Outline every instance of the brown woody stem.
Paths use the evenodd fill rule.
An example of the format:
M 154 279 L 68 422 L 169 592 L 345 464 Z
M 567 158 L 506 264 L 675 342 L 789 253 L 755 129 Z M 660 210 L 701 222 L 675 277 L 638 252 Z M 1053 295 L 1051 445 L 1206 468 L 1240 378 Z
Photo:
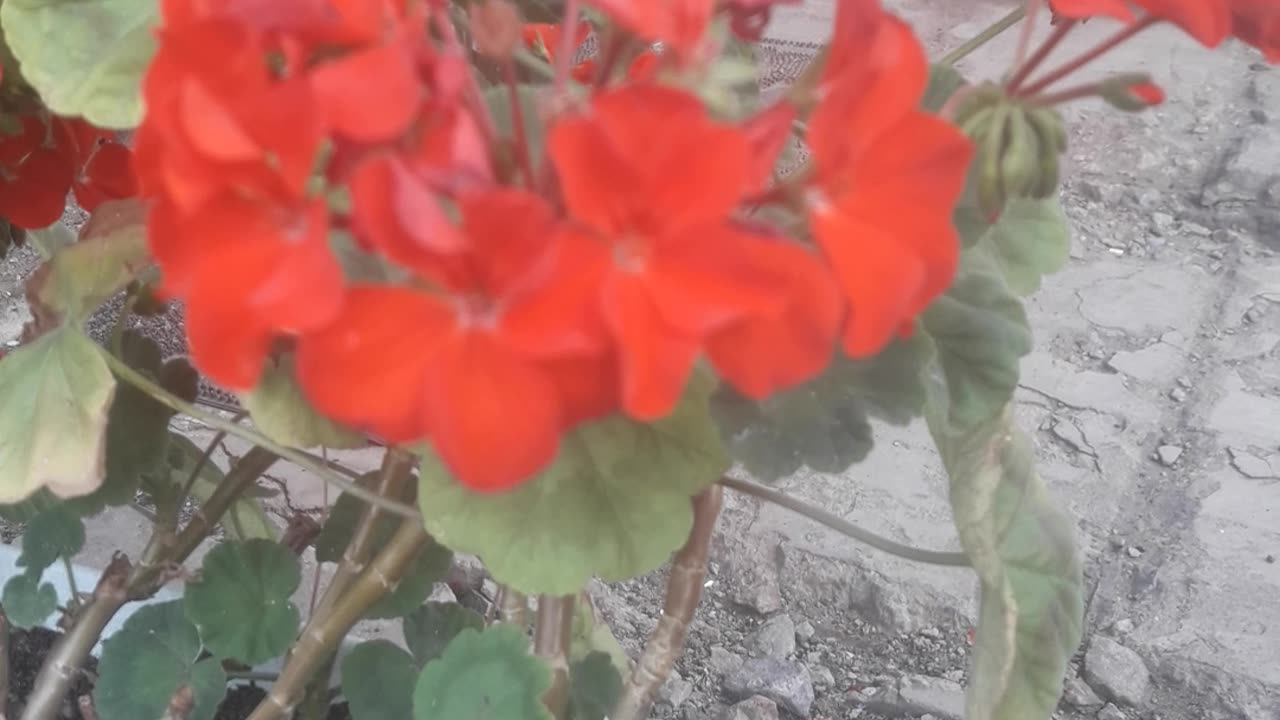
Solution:
M 574 596 L 563 597 L 543 595 L 539 597 L 534 632 L 534 654 L 548 661 L 552 671 L 552 684 L 543 697 L 544 704 L 557 720 L 563 720 L 567 717 L 569 700 L 569 652 L 574 613 Z
M 647 715 L 657 689 L 665 682 L 682 650 L 691 620 L 700 601 L 707 567 L 710 542 L 721 507 L 723 490 L 720 485 L 713 485 L 693 498 L 694 521 L 689 537 L 674 559 L 669 574 L 663 613 L 624 687 L 610 720 L 643 720 Z
M 141 563 L 135 568 L 124 555 L 116 555 L 104 570 L 90 599 L 80 610 L 71 629 L 58 640 L 48 654 L 37 678 L 21 720 L 54 720 L 92 649 L 113 617 L 127 602 L 151 597 L 164 583 L 166 570 L 185 561 L 194 550 L 209 534 L 220 518 L 241 493 L 255 482 L 278 457 L 271 451 L 256 447 L 245 454 L 230 470 L 183 530 L 175 536 L 170 536 L 171 530 L 158 526 Z
M 309 620 L 278 679 L 266 697 L 247 720 L 283 720 L 291 715 L 311 677 L 335 652 L 350 629 L 372 605 L 393 590 L 416 557 L 431 540 L 420 521 L 405 519 L 387 544 L 367 567 L 357 576 L 348 589 L 325 615 L 316 614 Z

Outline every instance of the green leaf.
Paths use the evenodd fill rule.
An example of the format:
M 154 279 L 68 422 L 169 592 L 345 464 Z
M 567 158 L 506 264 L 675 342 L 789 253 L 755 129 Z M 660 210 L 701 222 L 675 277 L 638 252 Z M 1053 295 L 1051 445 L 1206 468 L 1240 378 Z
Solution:
M 605 653 L 610 659 L 620 676 L 626 675 L 630 670 L 630 659 L 603 618 L 598 617 L 593 605 L 584 594 L 575 605 L 574 618 L 571 633 L 570 659 L 574 661 L 582 660 L 595 653 Z
M 622 678 L 607 653 L 593 652 L 582 660 L 572 664 L 570 670 L 570 709 L 572 720 L 606 720 L 621 695 L 622 687 Z
M 430 542 L 419 553 L 396 587 L 366 611 L 364 617 L 372 619 L 384 619 L 402 617 L 419 607 L 429 595 L 435 582 L 442 580 L 447 574 L 452 564 L 452 551 L 437 542 Z
M 1026 296 L 1039 289 L 1042 276 L 1056 272 L 1064 266 L 1070 254 L 1070 235 L 1066 218 L 1056 198 L 1046 200 L 1014 199 L 1008 203 L 1000 219 L 983 234 L 980 242 L 1000 268 L 1010 290 L 1020 296 Z
M 49 333 L 0 359 L 0 397 L 5 405 L 0 415 L 0 503 L 18 502 L 45 486 L 61 497 L 88 494 L 103 482 L 105 437 L 108 412 L 115 390 L 115 382 L 96 345 L 82 334 L 69 328 Z
M 305 398 L 294 377 L 292 357 L 288 357 L 269 367 L 262 376 L 257 387 L 241 397 L 242 405 L 248 410 L 257 429 L 274 441 L 287 446 L 305 448 L 320 446 L 338 449 L 348 449 L 362 447 L 367 444 L 360 435 L 329 420 L 318 413 Z
M 978 720 L 1018 720 L 1049 717 L 1057 705 L 1067 664 L 1082 639 L 1083 583 L 1081 559 L 1075 545 L 1072 520 L 1058 510 L 1059 503 L 1049 496 L 1035 469 L 1031 442 L 1012 425 L 1012 404 L 986 422 L 960 427 L 948 421 L 945 394 L 938 392 L 928 414 L 929 424 L 950 477 L 952 509 L 961 542 L 980 579 L 980 608 L 966 716 Z
M 275 524 L 271 521 L 253 489 L 244 493 L 234 502 L 221 519 L 220 524 L 229 539 L 239 541 L 262 539 L 274 541 L 278 539 L 278 532 Z M 154 494 L 175 493 L 185 485 L 205 450 L 178 432 L 170 431 L 166 445 L 166 472 L 147 488 Z M 210 461 L 203 464 L 191 489 L 191 496 L 201 502 L 208 500 L 224 476 L 223 472 L 214 462 Z
M 921 102 L 921 109 L 934 114 L 939 113 L 945 105 L 957 91 L 967 83 L 964 77 L 952 65 L 935 64 L 930 67 L 929 81 Z
M 715 481 L 730 464 L 708 411 L 709 380 L 700 375 L 673 414 L 650 425 L 617 416 L 583 425 L 563 438 L 559 455 L 548 469 L 511 491 L 499 494 L 477 494 L 457 482 L 434 455 L 426 454 L 421 471 L 419 495 L 427 529 L 445 546 L 481 557 L 496 580 L 529 594 L 575 595 L 593 575 L 609 581 L 633 577 L 655 569 L 685 542 L 692 525 L 691 496 Z
M 414 692 L 413 719 L 420 720 L 553 720 L 540 699 L 551 684 L 551 673 L 546 664 L 528 653 L 528 641 L 522 629 L 508 625 L 497 625 L 482 631 L 463 629 L 450 644 L 442 657 L 427 664 L 419 677 Z
M 348 702 L 352 720 L 405 720 L 413 717 L 413 694 L 420 667 L 407 652 L 387 640 L 375 640 L 360 644 L 351 650 L 343 660 L 341 671 L 343 692 Z
M 56 611 L 58 598 L 54 586 L 49 583 L 40 584 L 40 573 L 25 572 L 13 576 L 5 583 L 0 601 L 8 620 L 16 626 L 25 629 L 42 625 L 47 618 Z
M 42 328 L 62 323 L 81 324 L 105 302 L 151 266 L 146 234 L 147 204 L 137 199 L 107 201 L 101 204 L 82 228 L 76 243 L 57 250 L 49 261 L 40 267 L 28 282 L 28 294 L 32 301 L 32 314 Z M 59 5 L 77 8 L 75 12 L 92 13 L 91 9 L 110 0 L 89 0 Z M 0 4 L 0 18 L 22 1 Z
M 364 500 L 344 492 L 339 496 L 330 509 L 324 524 L 314 543 L 314 552 L 318 562 L 336 563 L 340 561 L 352 538 L 363 511 L 368 506 Z M 399 520 L 384 513 L 377 518 L 374 531 L 375 546 L 381 546 L 392 536 Z M 377 472 L 369 472 L 359 478 L 355 481 L 367 489 L 371 488 L 377 477 Z
M 154 0 L 6 0 L 0 8 L 0 19 L 7 42 L 20 62 L 23 76 L 36 89 L 47 106 L 56 114 L 83 117 L 99 127 L 125 129 L 136 126 L 142 118 L 141 85 L 142 77 L 157 48 L 153 32 L 158 20 L 159 3 Z
M 124 625 L 122 629 L 105 642 L 94 692 L 94 701 L 100 720 L 161 720 L 168 717 L 167 711 L 171 701 L 179 694 L 192 705 L 186 720 L 211 720 L 225 694 L 227 678 L 219 662 L 213 658 L 199 660 L 202 648 L 196 628 L 184 615 L 182 602 L 177 600 L 141 607 Z
M 872 417 L 901 426 L 920 414 L 925 398 L 919 374 L 932 353 L 927 339 L 918 337 L 893 343 L 874 358 L 856 361 L 839 355 L 822 375 L 803 385 L 758 402 L 744 397 L 724 385 L 713 397 L 712 410 L 731 453 L 756 477 L 766 481 L 776 481 L 806 466 L 821 472 L 838 473 L 866 458 L 873 446 Z
M 478 631 L 484 629 L 484 618 L 479 614 L 457 603 L 428 602 L 405 616 L 402 625 L 402 631 L 407 647 L 419 664 L 423 665 L 441 656 L 445 649 L 457 634 L 468 627 Z
M 22 552 L 17 561 L 18 565 L 39 576 L 41 572 L 62 557 L 70 559 L 83 547 L 85 540 L 85 528 L 79 517 L 60 504 L 41 512 L 32 519 L 22 535 Z
M 1012 397 L 1018 381 L 1019 359 L 1031 351 L 1031 334 L 1023 305 L 1009 290 L 999 269 L 983 248 L 974 248 L 963 252 L 959 272 L 950 290 L 931 305 L 923 315 L 923 326 L 936 344 L 938 369 L 945 379 L 948 394 L 947 409 L 950 422 L 961 428 L 986 421 L 1000 411 Z
M 299 621 L 299 611 L 290 600 L 300 581 L 300 570 L 297 557 L 284 546 L 265 540 L 251 540 L 246 542 L 225 542 L 206 554 L 198 581 L 187 583 L 184 597 L 187 613 L 198 628 L 201 639 L 211 652 L 223 658 L 232 658 L 252 666 L 281 655 L 296 637 Z
M 45 260 L 52 258 L 58 251 L 73 244 L 76 240 L 76 234 L 63 221 L 59 220 L 44 228 L 26 231 L 26 238 Z

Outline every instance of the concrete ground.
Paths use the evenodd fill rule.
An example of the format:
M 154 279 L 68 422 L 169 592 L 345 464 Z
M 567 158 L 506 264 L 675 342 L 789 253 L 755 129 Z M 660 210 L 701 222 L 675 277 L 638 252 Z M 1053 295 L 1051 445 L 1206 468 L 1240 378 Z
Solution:
M 1035 434 L 1041 473 L 1077 522 L 1086 561 L 1089 635 L 1069 679 L 1063 717 L 1280 720 L 1280 335 L 1280 74 L 1243 46 L 1205 52 L 1172 30 L 1147 32 L 1096 65 L 1093 72 L 1146 70 L 1166 87 L 1169 102 L 1148 114 L 1124 115 L 1092 102 L 1071 107 L 1070 165 L 1063 196 L 1075 239 L 1069 266 L 1028 301 L 1038 348 L 1025 362 L 1019 398 L 1021 422 Z M 743 694 L 725 679 L 758 644 L 767 622 L 787 616 L 801 639 L 774 650 L 794 662 L 818 693 L 811 717 L 951 716 L 964 665 L 964 637 L 975 616 L 972 574 L 908 564 L 852 543 L 781 509 L 734 497 L 726 509 L 708 591 L 677 679 L 667 685 L 656 713 L 665 718 L 764 717 L 724 709 Z M 936 549 L 955 547 L 943 475 L 923 426 L 880 430 L 872 457 L 843 475 L 797 474 L 780 487 L 899 541 Z M 1008 11 L 1013 1 L 890 0 L 935 53 L 956 46 Z M 653 625 L 659 579 L 648 578 L 599 591 L 623 643 L 633 649 Z M 809 0 L 779 13 L 768 34 L 775 40 L 815 43 L 826 37 L 833 0 Z M 90 536 L 111 540 L 86 550 L 84 561 L 101 564 L 116 545 L 138 544 L 144 523 L 121 510 L 96 521 Z M 1007 67 L 1016 37 L 1011 31 L 960 65 L 972 79 L 998 77 Z M 14 334 L 22 317 L 12 261 L 0 281 L 0 342 Z M 319 508 L 324 496 L 316 479 L 282 470 L 281 479 L 294 508 Z M 1112 28 L 1097 20 L 1080 29 L 1061 52 L 1064 57 L 1102 38 Z M 933 689 L 930 701 L 904 702 L 906 675 Z

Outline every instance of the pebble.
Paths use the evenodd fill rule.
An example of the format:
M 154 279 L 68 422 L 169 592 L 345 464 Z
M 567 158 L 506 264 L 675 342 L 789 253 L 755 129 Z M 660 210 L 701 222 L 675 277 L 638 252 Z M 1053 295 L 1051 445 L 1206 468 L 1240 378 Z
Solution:
M 833 687 L 835 683 L 834 673 L 824 665 L 810 665 L 809 667 L 811 676 L 815 687 L 824 689 Z
M 1187 391 L 1182 387 L 1176 387 L 1172 389 L 1168 393 L 1169 398 L 1176 402 L 1181 403 L 1186 401 L 1188 397 Z
M 1101 707 L 1104 702 L 1083 679 L 1077 676 L 1072 678 L 1065 683 L 1063 698 L 1068 704 L 1078 709 L 1085 710 Z
M 693 687 L 691 683 L 683 679 L 678 672 L 673 669 L 667 680 L 659 689 L 657 693 L 658 699 L 674 708 L 678 707 L 688 700 L 693 691 Z
M 1150 674 L 1141 657 L 1134 651 L 1107 637 L 1095 635 L 1085 656 L 1084 676 L 1090 686 L 1104 698 L 1123 705 L 1140 706 L 1145 702 L 1150 688 Z
M 816 628 L 810 621 L 804 620 L 797 624 L 795 628 L 795 634 L 796 638 L 799 643 L 806 644 L 816 636 Z
M 1127 555 L 1131 558 L 1135 559 L 1141 557 L 1143 553 L 1142 548 L 1135 546 L 1129 546 L 1126 551 Z
M 1183 448 L 1173 445 L 1162 445 L 1157 450 L 1157 458 L 1164 466 L 1171 466 L 1176 463 L 1183 453 Z
M 1135 628 L 1134 622 L 1128 618 L 1123 618 L 1114 623 L 1113 628 L 1116 633 L 1122 635 L 1127 635 L 1133 632 Z
M 746 660 L 742 666 L 727 675 L 724 681 L 724 689 L 731 698 L 741 700 L 757 695 L 762 695 L 776 702 L 789 711 L 801 717 L 809 716 L 815 697 L 812 679 L 807 668 L 797 663 L 774 657 Z
M 1107 704 L 1097 714 L 1097 720 L 1127 720 L 1125 713 L 1113 704 Z
M 726 709 L 720 716 L 720 720 L 778 720 L 779 716 L 777 705 L 769 698 L 757 695 L 746 699 Z
M 748 644 L 754 656 L 759 657 L 785 657 L 794 653 L 796 649 L 796 641 L 797 629 L 791 617 L 784 613 L 771 618 L 757 628 L 751 637 Z
M 710 655 L 708 664 L 713 673 L 719 676 L 725 675 L 739 668 L 743 663 L 743 658 L 719 645 L 710 647 Z

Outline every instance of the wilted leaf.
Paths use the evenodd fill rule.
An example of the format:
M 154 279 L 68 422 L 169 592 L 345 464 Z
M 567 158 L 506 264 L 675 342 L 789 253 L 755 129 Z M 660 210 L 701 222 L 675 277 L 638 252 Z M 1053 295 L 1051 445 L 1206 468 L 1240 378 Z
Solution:
M 1035 471 L 1032 445 L 1012 424 L 1011 404 L 988 421 L 964 427 L 949 423 L 945 395 L 940 391 L 929 409 L 929 424 L 950 477 L 953 513 L 961 542 L 981 581 L 981 602 L 966 716 L 975 720 L 1018 720 L 1049 717 L 1057 706 L 1065 670 L 1081 639 L 1083 610 L 1082 571 L 1071 520 L 1060 512 Z
M 177 692 L 190 693 L 192 705 L 186 720 L 211 720 L 226 691 L 227 678 L 219 662 L 214 658 L 199 660 L 202 649 L 196 627 L 184 616 L 183 602 L 176 600 L 142 607 L 125 623 L 122 629 L 105 642 L 94 692 L 94 703 L 100 720 L 163 720 L 170 701 Z
M 300 570 L 297 557 L 282 545 L 262 539 L 245 542 L 224 542 L 210 551 L 204 560 L 199 578 L 186 585 L 184 600 L 188 615 L 198 628 L 200 637 L 213 654 L 252 665 L 280 656 L 296 637 L 300 613 L 290 600 L 300 581 Z
M 999 270 L 982 246 L 963 252 L 960 270 L 950 290 L 930 306 L 923 316 L 923 326 L 935 343 L 939 370 L 945 378 L 948 395 L 947 409 L 951 424 L 966 428 L 989 419 L 1009 402 L 1016 388 L 1020 358 L 1031 351 L 1031 334 L 1023 305 L 1010 292 Z
M 105 438 L 108 412 L 115 390 L 115 381 L 93 342 L 75 329 L 63 328 L 41 337 L 0 359 L 0 397 L 5 405 L 0 415 L 0 502 L 13 503 L 22 500 L 43 486 L 63 497 L 88 494 L 103 482 Z
M 409 654 L 389 641 L 375 640 L 360 644 L 351 650 L 344 659 L 341 670 L 343 693 L 347 699 L 352 720 L 406 720 L 413 717 L 413 692 L 420 668 Z
M 548 469 L 513 490 L 499 494 L 478 494 L 457 483 L 435 456 L 427 453 L 422 466 L 419 495 L 427 529 L 447 547 L 480 556 L 495 579 L 525 593 L 576 594 L 593 575 L 608 581 L 629 578 L 657 568 L 685 541 L 692 525 L 691 497 L 718 478 L 730 464 L 708 411 L 709 381 L 699 376 L 672 415 L 649 425 L 617 416 L 583 425 L 563 437 L 559 456 Z
M 242 405 L 249 411 L 256 428 L 273 440 L 285 446 L 307 448 L 321 446 L 337 449 L 359 448 L 367 444 L 362 436 L 329 420 L 318 413 L 305 398 L 294 377 L 292 357 L 288 357 L 268 368 L 252 391 L 241 396 Z
M 33 303 L 32 314 L 49 322 L 57 319 L 79 325 L 107 300 L 124 288 L 151 264 L 146 237 L 146 204 L 137 199 L 107 201 L 101 204 L 82 228 L 76 243 L 59 249 L 28 283 L 28 294 Z M 90 0 L 69 4 L 75 8 L 89 9 L 115 0 Z M 0 6 L 0 16 L 7 14 L 18 1 Z
M 931 355 L 928 340 L 918 337 L 893 343 L 876 357 L 857 361 L 838 356 L 824 373 L 808 383 L 757 402 L 723 387 L 712 397 L 712 410 L 732 455 L 756 477 L 766 481 L 775 481 L 807 466 L 820 472 L 837 473 L 864 459 L 873 447 L 872 417 L 901 426 L 920 414 L 925 397 L 919 374 Z
M 935 64 L 930 67 L 929 81 L 924 95 L 921 101 L 921 109 L 931 113 L 938 113 L 959 89 L 967 83 L 965 79 L 952 65 Z
M 99 127 L 126 129 L 137 125 L 142 118 L 141 79 L 156 49 L 153 31 L 158 21 L 159 4 L 154 0 L 6 0 L 0 8 L 0 17 L 6 41 L 20 62 L 23 76 L 36 89 L 47 106 L 57 114 L 72 116 L 82 115 Z
M 1060 270 L 1067 260 L 1070 252 L 1070 236 L 1067 220 L 1057 200 L 1012 199 L 1007 205 L 999 220 L 984 233 L 980 242 L 999 266 L 1010 289 L 1019 296 L 1029 295 L 1039 289 L 1042 277 Z
M 420 666 L 439 657 L 457 634 L 467 628 L 482 630 L 485 622 L 481 615 L 457 603 L 430 602 L 423 605 L 404 617 L 402 628 L 406 644 Z
M 85 529 L 80 519 L 63 505 L 59 504 L 41 512 L 32 518 L 22 535 L 22 551 L 17 561 L 18 565 L 24 567 L 38 578 L 41 572 L 62 557 L 70 559 L 83 547 L 85 540 Z
M 543 661 L 529 654 L 528 641 L 522 629 L 507 625 L 495 625 L 483 631 L 465 629 L 454 638 L 441 658 L 428 663 L 419 677 L 414 691 L 413 716 L 416 720 L 553 720 L 540 699 L 551 685 L 551 672 Z
M 51 583 L 40 583 L 40 572 L 26 572 L 12 576 L 5 584 L 0 602 L 9 621 L 19 628 L 27 629 L 41 625 L 57 608 L 57 592 Z
M 26 237 L 45 260 L 52 258 L 58 251 L 73 244 L 76 240 L 76 235 L 63 221 L 60 220 L 44 228 L 26 231 Z
M 585 658 L 572 664 L 570 670 L 570 711 L 573 720 L 607 720 L 608 715 L 613 709 L 622 692 L 622 678 L 608 655 L 602 652 L 593 652 Z
M 229 539 L 240 541 L 255 539 L 277 540 L 277 528 L 267 515 L 258 497 L 264 493 L 251 490 L 242 494 L 224 514 L 220 522 Z M 185 485 L 203 454 L 204 450 L 187 437 L 179 433 L 170 431 L 167 444 L 167 473 L 163 481 L 176 491 Z M 224 474 L 218 466 L 211 461 L 204 463 L 191 487 L 191 496 L 201 502 L 206 501 L 216 489 Z

